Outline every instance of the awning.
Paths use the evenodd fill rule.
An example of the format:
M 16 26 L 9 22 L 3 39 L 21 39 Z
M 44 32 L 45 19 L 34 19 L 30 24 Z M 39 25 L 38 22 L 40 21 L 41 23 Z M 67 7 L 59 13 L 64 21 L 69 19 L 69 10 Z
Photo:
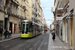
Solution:
M 75 14 L 75 12 L 71 13 L 65 18 L 70 18 L 71 15 Z

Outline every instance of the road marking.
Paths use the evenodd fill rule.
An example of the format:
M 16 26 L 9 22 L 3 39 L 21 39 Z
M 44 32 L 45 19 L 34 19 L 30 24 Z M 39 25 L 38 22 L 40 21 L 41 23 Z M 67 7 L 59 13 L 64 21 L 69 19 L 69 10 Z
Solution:
M 40 48 L 42 45 L 44 41 L 47 36 L 43 39 L 43 41 L 42 42 L 37 50 L 40 50 Z

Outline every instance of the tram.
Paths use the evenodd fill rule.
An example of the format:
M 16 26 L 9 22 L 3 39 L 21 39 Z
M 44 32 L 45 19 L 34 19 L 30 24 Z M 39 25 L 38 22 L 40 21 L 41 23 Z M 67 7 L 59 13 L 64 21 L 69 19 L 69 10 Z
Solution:
M 41 34 L 41 26 L 37 23 L 33 22 L 35 21 L 23 20 L 22 23 L 22 27 L 21 32 L 22 30 L 21 34 L 21 38 L 30 38 L 38 35 Z

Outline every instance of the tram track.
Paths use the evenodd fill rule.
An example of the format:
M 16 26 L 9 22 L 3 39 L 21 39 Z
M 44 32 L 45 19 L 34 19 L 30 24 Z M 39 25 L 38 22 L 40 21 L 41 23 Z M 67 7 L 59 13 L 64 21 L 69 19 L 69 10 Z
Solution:
M 0 50 L 37 50 L 40 45 L 44 39 L 47 35 L 46 34 L 42 34 L 38 36 L 30 39 L 23 39 L 19 38 L 8 41 L 0 43 Z

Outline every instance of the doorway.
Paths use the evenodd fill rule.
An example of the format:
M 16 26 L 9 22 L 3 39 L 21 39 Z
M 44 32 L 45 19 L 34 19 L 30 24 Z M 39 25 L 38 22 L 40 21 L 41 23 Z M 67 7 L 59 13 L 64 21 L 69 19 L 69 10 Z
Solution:
M 7 29 L 7 24 L 8 18 L 5 18 L 4 28 Z
M 16 33 L 16 28 L 17 24 L 14 24 L 14 33 Z
M 12 22 L 10 22 L 10 28 L 12 34 Z

